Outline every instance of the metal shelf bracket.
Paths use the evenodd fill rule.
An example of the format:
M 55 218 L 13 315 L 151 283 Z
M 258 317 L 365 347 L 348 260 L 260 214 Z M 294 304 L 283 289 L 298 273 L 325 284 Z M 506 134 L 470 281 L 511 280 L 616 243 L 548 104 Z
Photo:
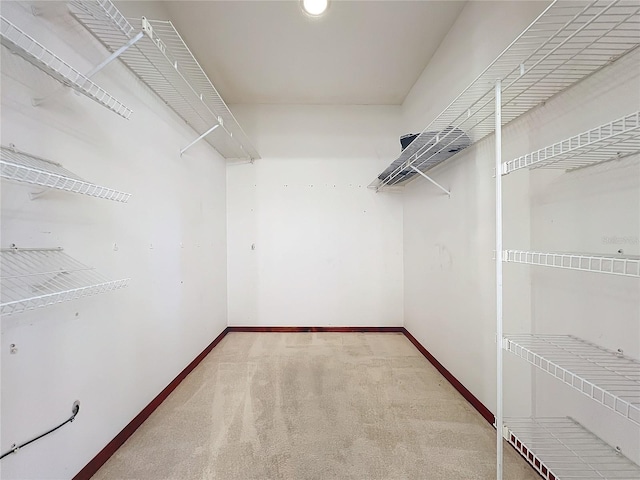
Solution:
M 141 31 L 122 46 L 114 52 L 102 62 L 89 72 L 85 75 L 89 78 L 101 70 L 110 63 L 121 55 L 129 48 L 134 45 L 144 36 L 144 32 Z
M 222 124 L 218 123 L 206 131 L 194 140 L 188 145 L 182 149 L 180 151 L 180 157 L 191 147 L 206 136 L 207 135 L 212 132 L 216 129 Z
M 411 168 L 441 190 L 445 193 L 450 197 L 451 196 L 451 192 L 439 184 L 427 175 L 414 166 L 412 165 L 411 164 Z
M 139 41 L 144 36 L 144 32 L 139 32 L 136 36 L 132 37 L 129 41 L 115 51 L 99 64 L 84 75 L 88 80 L 121 55 L 129 48 Z M 47 100 L 57 95 L 68 88 L 66 85 L 62 85 L 61 87 L 42 97 L 33 98 L 32 103 L 33 106 L 38 106 Z
M 72 88 L 126 119 L 132 114 L 131 110 L 55 54 L 1 15 L 0 16 L 0 38 L 2 45 L 57 81 Z

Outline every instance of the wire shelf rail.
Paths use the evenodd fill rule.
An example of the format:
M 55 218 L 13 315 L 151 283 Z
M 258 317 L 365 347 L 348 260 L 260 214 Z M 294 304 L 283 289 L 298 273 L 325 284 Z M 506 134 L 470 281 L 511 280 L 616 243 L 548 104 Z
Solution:
M 640 111 L 611 122 L 552 145 L 504 163 L 502 172 L 503 176 L 523 168 L 557 168 L 571 170 L 584 167 L 635 154 L 640 151 Z
M 0 176 L 5 179 L 34 185 L 87 195 L 93 197 L 125 203 L 129 200 L 131 194 L 87 182 L 59 164 L 15 149 L 10 147 L 0 146 Z
M 640 467 L 571 418 L 566 418 L 505 419 L 504 436 L 546 480 L 580 479 L 585 480 L 624 479 L 640 479 Z
M 370 186 L 377 189 L 395 184 L 414 166 L 424 172 L 452 157 L 442 155 L 467 136 L 472 144 L 495 132 L 495 80 L 501 80 L 502 125 L 506 124 L 603 67 L 611 63 L 640 45 L 640 7 L 635 0 L 595 0 L 588 2 L 561 2 L 556 0 L 522 33 L 414 139 L 422 146 L 416 150 L 406 149 L 394 163 L 399 165 L 391 171 L 385 170 Z
M 505 250 L 502 257 L 504 262 L 518 263 L 559 268 L 565 269 L 585 271 L 632 277 L 640 277 L 640 257 L 622 257 L 565 253 L 550 253 L 534 252 L 514 250 Z
M 139 23 L 136 28 L 123 16 L 110 0 L 72 0 L 69 5 L 70 11 L 110 52 L 114 52 L 133 39 L 136 33 L 144 32 L 143 38 L 118 56 L 132 72 L 137 76 L 177 114 L 202 137 L 206 139 L 224 158 L 240 158 L 259 159 L 259 155 L 227 106 L 171 22 L 145 19 L 135 19 Z
M 503 340 L 503 348 L 533 365 L 559 379 L 592 399 L 640 426 L 640 362 L 617 352 L 610 351 L 571 335 L 544 335 L 522 334 L 505 336 Z
M 0 15 L 0 32 L 1 44 L 61 83 L 88 97 L 126 119 L 130 117 L 132 111 L 127 107 L 88 78 L 46 48 L 5 18 Z
M 110 281 L 90 267 L 83 264 L 64 253 L 61 248 L 47 249 L 32 249 L 11 248 L 0 250 L 0 315 L 4 316 L 22 312 L 88 296 L 104 293 L 124 287 L 128 284 L 129 279 Z

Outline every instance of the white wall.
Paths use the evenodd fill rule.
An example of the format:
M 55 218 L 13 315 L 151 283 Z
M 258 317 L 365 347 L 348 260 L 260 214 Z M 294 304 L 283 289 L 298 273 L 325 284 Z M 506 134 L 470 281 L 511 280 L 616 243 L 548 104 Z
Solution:
M 366 187 L 399 151 L 398 133 L 400 108 L 367 106 L 342 107 L 324 106 L 235 106 L 234 111 L 263 157 L 252 164 L 229 165 L 227 171 L 229 298 L 229 325 L 308 326 L 402 326 L 402 201 L 400 196 L 384 196 Z
M 495 412 L 495 264 L 492 258 L 495 247 L 495 192 L 493 174 L 494 151 L 493 136 L 480 142 L 432 171 L 435 180 L 451 190 L 451 199 L 424 180 L 417 179 L 404 188 L 405 327 L 449 370 L 491 410 Z M 407 131 L 420 131 L 456 97 L 547 5 L 542 2 L 469 2 L 403 104 L 403 121 Z M 517 179 L 511 184 L 506 184 L 504 195 L 519 203 L 528 202 L 528 182 Z M 526 289 L 520 289 L 518 319 L 524 327 L 529 323 L 529 295 Z M 521 230 L 515 233 L 519 245 L 528 240 L 528 222 L 524 219 Z M 505 133 L 503 150 L 506 156 L 517 150 Z M 529 394 L 524 391 L 520 401 L 528 402 Z M 507 208 L 505 222 L 510 214 Z
M 29 200 L 30 187 L 2 181 L 2 248 L 14 243 L 21 247 L 64 247 L 66 252 L 114 279 L 131 277 L 129 288 L 2 319 L 2 452 L 45 431 L 70 415 L 73 400 L 81 400 L 81 412 L 72 424 L 2 460 L 2 479 L 70 479 L 226 327 L 226 219 L 225 162 L 207 143 L 199 143 L 180 159 L 177 152 L 196 135 L 118 61 L 96 76 L 94 80 L 134 110 L 130 121 L 121 118 L 87 98 L 65 91 L 35 109 L 30 98 L 56 90 L 58 84 L 2 47 L 2 144 L 14 143 L 18 148 L 59 162 L 84 178 L 134 194 L 128 205 L 55 191 L 37 200 Z M 105 58 L 107 52 L 72 18 L 53 9 L 36 18 L 21 5 L 2 2 L 2 14 L 83 71 Z M 19 354 L 10 355 L 8 345 L 16 343 Z
M 417 180 L 406 186 L 404 200 L 405 327 L 490 409 L 495 412 L 495 266 L 492 258 L 495 242 L 494 139 L 492 135 L 431 172 L 435 179 L 453 192 L 450 200 L 425 181 Z M 627 254 L 638 254 L 637 238 L 640 232 L 640 169 L 637 157 L 574 173 L 518 172 L 504 178 L 505 248 L 613 253 L 621 246 L 606 244 L 603 238 L 615 237 L 631 239 L 624 247 Z M 620 348 L 633 357 L 640 358 L 640 291 L 638 280 L 505 264 L 505 332 L 571 333 L 613 350 Z M 404 122 L 407 130 L 420 131 L 436 115 L 544 8 L 545 4 L 469 2 L 404 104 Z M 508 160 L 640 109 L 640 51 L 605 70 L 506 127 L 503 132 L 503 160 Z M 640 440 L 636 427 L 543 374 L 535 374 L 536 389 L 530 389 L 531 367 L 505 353 L 506 415 L 571 415 L 614 445 L 620 445 L 629 457 L 640 462 Z

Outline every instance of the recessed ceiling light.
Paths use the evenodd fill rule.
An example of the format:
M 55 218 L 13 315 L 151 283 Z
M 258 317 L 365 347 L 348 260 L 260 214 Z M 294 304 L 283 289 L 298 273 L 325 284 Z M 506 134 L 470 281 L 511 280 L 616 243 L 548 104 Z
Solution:
M 326 10 L 328 6 L 328 0 L 301 0 L 301 4 L 303 9 L 306 14 L 313 16 L 319 16 L 323 14 Z

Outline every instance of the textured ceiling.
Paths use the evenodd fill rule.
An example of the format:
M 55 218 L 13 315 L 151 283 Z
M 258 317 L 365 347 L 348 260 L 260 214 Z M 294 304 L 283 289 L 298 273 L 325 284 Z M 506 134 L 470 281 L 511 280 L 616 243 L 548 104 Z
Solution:
M 331 1 L 327 12 L 322 18 L 311 18 L 303 14 L 298 1 L 288 1 L 172 1 L 147 3 L 143 2 L 118 2 L 125 14 L 155 16 L 162 12 L 173 22 L 227 103 L 310 104 L 401 104 L 464 6 L 464 1 Z

